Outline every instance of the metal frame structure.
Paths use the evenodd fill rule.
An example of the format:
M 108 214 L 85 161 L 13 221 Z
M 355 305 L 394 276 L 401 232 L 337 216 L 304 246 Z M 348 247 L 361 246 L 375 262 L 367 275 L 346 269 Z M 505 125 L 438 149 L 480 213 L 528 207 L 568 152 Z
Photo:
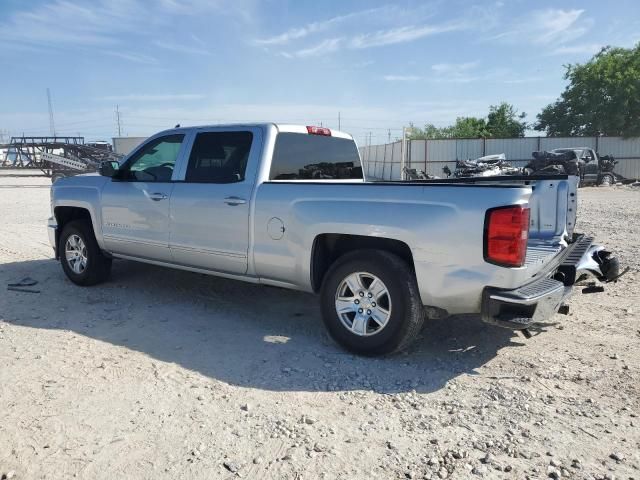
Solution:
M 103 161 L 117 161 L 122 157 L 109 150 L 88 145 L 84 143 L 84 137 L 12 137 L 10 143 L 3 147 L 7 149 L 4 158 L 0 158 L 0 168 L 28 168 L 39 169 L 46 175 L 54 178 L 68 176 L 96 171 Z M 67 162 L 54 161 L 60 157 L 71 160 Z

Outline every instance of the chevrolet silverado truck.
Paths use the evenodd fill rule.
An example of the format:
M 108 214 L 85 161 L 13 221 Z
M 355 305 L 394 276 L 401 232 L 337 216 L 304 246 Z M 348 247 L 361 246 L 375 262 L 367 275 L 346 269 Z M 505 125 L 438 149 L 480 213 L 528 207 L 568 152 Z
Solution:
M 592 239 L 575 233 L 578 177 L 560 175 L 529 177 L 513 176 L 397 182 L 366 181 L 355 141 L 349 134 L 320 127 L 277 124 L 248 124 L 169 129 L 153 136 L 119 162 L 105 162 L 98 173 L 60 179 L 51 188 L 52 215 L 48 224 L 50 241 L 67 277 L 76 285 L 92 286 L 108 279 L 113 259 L 126 259 L 250 282 L 318 293 L 323 321 L 335 341 L 358 354 L 379 355 L 405 348 L 418 334 L 425 319 L 456 314 L 479 314 L 484 321 L 525 332 L 532 325 L 567 309 L 564 303 L 574 284 L 588 274 L 606 282 L 618 277 L 618 262 Z

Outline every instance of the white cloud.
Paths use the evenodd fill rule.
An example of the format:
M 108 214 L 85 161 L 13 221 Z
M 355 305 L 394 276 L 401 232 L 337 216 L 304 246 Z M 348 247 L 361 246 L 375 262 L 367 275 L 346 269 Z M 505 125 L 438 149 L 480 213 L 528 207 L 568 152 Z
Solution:
M 433 64 L 431 68 L 433 75 L 430 79 L 431 81 L 443 83 L 443 82 L 456 83 L 469 83 L 475 81 L 485 80 L 492 77 L 496 72 L 491 72 L 482 74 L 474 73 L 474 70 L 479 66 L 479 61 L 472 61 L 474 62 L 454 63 L 445 63 Z
M 402 82 L 408 82 L 420 80 L 421 78 L 420 76 L 412 75 L 386 75 L 382 78 L 386 81 L 390 81 L 395 82 L 393 81 Z
M 136 63 L 148 65 L 155 65 L 159 63 L 157 59 L 151 56 L 146 55 L 142 54 L 130 53 L 121 52 L 119 51 L 107 50 L 102 53 Z
M 150 102 L 185 101 L 200 100 L 206 97 L 201 94 L 161 94 L 157 95 L 149 94 L 129 94 L 127 95 L 116 95 L 99 97 L 98 100 L 104 101 L 133 102 Z
M 534 24 L 539 27 L 539 35 L 533 38 L 534 43 L 545 44 L 556 42 L 562 43 L 579 37 L 586 33 L 588 20 L 584 20 L 578 23 L 579 18 L 583 15 L 584 10 L 571 10 L 550 9 L 543 11 L 535 12 L 532 19 Z
M 433 6 L 429 4 L 420 6 L 413 9 L 405 9 L 392 5 L 359 11 L 333 17 L 327 20 L 309 23 L 301 27 L 292 28 L 276 36 L 254 40 L 253 44 L 265 47 L 288 44 L 295 40 L 300 40 L 312 35 L 330 30 L 336 30 L 340 25 L 343 41 L 343 47 L 353 49 L 361 49 L 410 42 L 426 37 L 443 33 L 464 30 L 470 28 L 472 24 L 467 18 L 438 24 L 421 24 L 407 25 L 427 18 L 432 15 Z M 349 31 L 355 31 L 365 29 L 377 24 L 393 24 L 402 26 L 357 34 L 344 35 L 344 30 L 348 28 L 342 24 L 349 22 Z M 298 56 L 289 52 L 280 53 L 287 57 Z
M 92 5 L 85 5 L 76 1 L 57 0 L 52 3 L 40 6 L 31 10 L 20 11 L 10 16 L 0 26 L 0 39 L 5 42 L 33 44 L 46 46 L 61 45 L 110 45 L 118 43 L 117 33 L 131 26 L 133 18 L 138 18 L 142 12 L 137 2 L 113 2 L 99 1 Z
M 217 14 L 228 15 L 243 19 L 246 22 L 250 23 L 254 20 L 255 0 L 153 0 L 152 5 L 159 4 L 162 10 L 173 15 L 177 14 L 187 16 L 207 14 L 214 12 Z
M 154 42 L 155 45 L 161 48 L 171 51 L 181 53 L 200 55 L 208 55 L 212 54 L 205 48 L 191 46 L 180 43 L 171 43 L 159 40 Z
M 527 76 L 525 77 L 514 77 L 506 78 L 501 82 L 505 84 L 517 85 L 529 83 L 541 82 L 545 78 L 537 76 Z
M 309 23 L 301 27 L 292 28 L 281 34 L 272 37 L 254 40 L 255 44 L 264 46 L 277 45 L 283 45 L 288 43 L 293 40 L 301 39 L 315 33 L 325 31 L 337 25 L 346 21 L 381 13 L 389 7 L 376 8 L 359 11 L 333 17 L 327 20 Z
M 600 44 L 585 44 L 583 45 L 574 45 L 558 47 L 550 52 L 550 55 L 592 55 L 597 53 L 605 46 Z
M 364 61 L 357 62 L 353 64 L 352 65 L 353 68 L 364 68 L 374 64 L 375 62 L 372 60 L 362 60 Z
M 351 48 L 361 49 L 409 42 L 433 35 L 466 29 L 469 26 L 464 22 L 454 22 L 438 25 L 410 26 L 399 27 L 387 30 L 380 30 L 376 32 L 359 35 L 353 38 L 350 44 Z
M 0 19 L 0 48 L 7 50 L 17 49 L 24 45 L 36 45 L 47 48 L 58 47 L 75 47 L 80 48 L 96 46 L 110 47 L 123 44 L 123 32 L 141 37 L 159 26 L 173 25 L 176 14 L 191 15 L 200 15 L 207 11 L 214 11 L 218 14 L 231 15 L 242 18 L 252 14 L 252 0 L 60 0 L 52 0 L 45 4 L 23 9 Z
M 281 54 L 287 58 L 291 58 L 295 57 L 300 58 L 305 58 L 324 55 L 335 51 L 339 49 L 343 38 L 332 38 L 330 39 L 326 39 L 316 45 L 293 52 L 281 52 Z
M 540 46 L 564 44 L 581 37 L 593 26 L 593 20 L 583 17 L 584 9 L 578 9 L 566 10 L 549 8 L 544 10 L 536 10 L 517 21 L 513 28 L 493 37 L 495 39 L 503 39 L 512 43 L 520 43 L 524 42 Z
M 432 65 L 431 69 L 438 74 L 458 75 L 473 69 L 479 65 L 478 60 L 473 62 L 459 63 L 455 64 L 453 63 L 444 63 L 436 64 Z

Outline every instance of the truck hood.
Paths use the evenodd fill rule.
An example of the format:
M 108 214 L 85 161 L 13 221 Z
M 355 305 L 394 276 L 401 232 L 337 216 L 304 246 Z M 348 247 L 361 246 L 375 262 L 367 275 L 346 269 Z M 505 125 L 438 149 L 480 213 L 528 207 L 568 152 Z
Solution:
M 101 188 L 107 182 L 111 180 L 107 177 L 102 176 L 97 173 L 88 173 L 69 177 L 60 178 L 52 187 L 54 189 L 65 187 L 82 187 L 84 186 Z

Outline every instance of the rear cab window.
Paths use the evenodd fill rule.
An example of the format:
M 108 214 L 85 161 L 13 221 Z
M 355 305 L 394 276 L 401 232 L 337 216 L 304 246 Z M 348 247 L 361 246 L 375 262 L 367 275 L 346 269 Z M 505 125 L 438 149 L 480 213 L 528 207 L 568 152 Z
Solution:
M 358 151 L 355 142 L 351 139 L 321 135 L 283 132 L 277 135 L 269 180 L 325 180 L 348 179 L 364 179 Z

